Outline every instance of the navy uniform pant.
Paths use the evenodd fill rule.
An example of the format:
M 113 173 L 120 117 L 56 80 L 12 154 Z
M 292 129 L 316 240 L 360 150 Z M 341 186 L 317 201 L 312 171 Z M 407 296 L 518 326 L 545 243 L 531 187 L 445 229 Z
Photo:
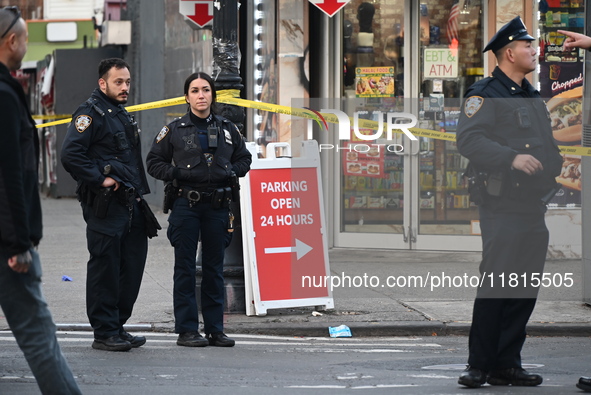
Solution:
M 123 326 L 131 316 L 133 308 L 138 296 L 143 275 L 147 255 L 148 241 L 145 228 L 145 221 L 137 201 L 134 202 L 132 209 L 114 200 L 110 202 L 107 217 L 103 219 L 96 218 L 92 212 L 92 208 L 83 204 L 83 212 L 87 225 L 87 246 L 90 254 L 90 258 L 87 265 L 87 283 L 86 292 L 87 314 L 96 338 L 104 339 L 118 334 L 123 330 Z
M 468 363 L 472 367 L 487 371 L 497 369 L 521 367 L 521 350 L 526 338 L 526 325 L 535 306 L 538 288 L 531 286 L 532 273 L 543 273 L 549 238 L 549 234 L 545 224 L 544 213 L 495 213 L 481 206 L 480 211 L 480 221 L 483 244 L 483 259 L 480 266 L 480 272 L 484 279 L 484 287 L 479 288 L 474 304 L 472 322 L 469 338 L 469 358 Z M 509 283 L 512 274 L 514 281 Z
M 202 257 L 201 305 L 205 334 L 223 332 L 224 285 L 223 268 L 224 254 L 228 238 L 228 208 L 213 209 L 210 203 L 198 203 L 190 207 L 187 198 L 178 198 L 173 205 L 173 209 L 169 217 L 168 237 L 174 249 L 175 258 L 174 273 L 174 289 L 173 296 L 176 333 L 195 332 L 199 330 L 198 308 L 196 298 L 196 259 L 198 242 L 201 237 Z
M 4 253 L 0 253 L 0 304 L 12 332 L 27 361 L 40 389 L 43 394 L 66 395 L 81 394 L 73 375 L 62 353 L 56 337 L 56 328 L 41 289 L 41 265 L 39 257 L 35 250 L 31 248 L 32 263 L 27 273 L 16 273 L 10 269 L 7 262 L 10 257 Z

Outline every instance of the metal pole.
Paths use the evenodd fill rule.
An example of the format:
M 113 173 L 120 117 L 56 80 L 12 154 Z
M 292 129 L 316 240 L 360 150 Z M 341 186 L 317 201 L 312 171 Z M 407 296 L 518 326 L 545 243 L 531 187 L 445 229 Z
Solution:
M 239 4 L 237 0 L 217 1 L 214 7 L 213 32 L 213 77 L 216 82 L 216 89 L 221 90 L 232 89 L 241 90 L 245 87 L 241 84 L 240 67 L 241 56 L 238 44 L 238 18 Z M 219 105 L 218 109 L 222 115 L 237 125 L 242 132 L 244 121 L 244 110 L 240 107 L 228 105 Z
M 240 64 L 240 53 L 238 43 L 238 16 L 239 4 L 237 0 L 215 1 L 212 36 L 213 42 L 213 73 L 212 77 L 215 81 L 217 91 L 232 89 L 239 90 L 243 89 L 239 72 Z M 225 296 L 225 312 L 236 313 L 246 313 L 242 239 L 240 217 L 240 203 L 232 203 L 231 208 L 235 218 L 235 228 L 230 245 L 227 247 L 224 260 Z M 239 129 L 243 133 L 245 114 L 241 107 L 221 104 L 217 104 L 216 113 L 232 121 Z M 197 266 L 197 294 L 200 301 L 200 294 L 202 266 Z M 201 253 L 199 255 L 197 264 L 201 264 Z

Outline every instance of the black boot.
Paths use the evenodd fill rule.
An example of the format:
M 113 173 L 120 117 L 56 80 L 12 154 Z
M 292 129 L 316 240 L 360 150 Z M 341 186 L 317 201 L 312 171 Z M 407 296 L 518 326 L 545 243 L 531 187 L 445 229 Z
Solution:
M 458 383 L 465 386 L 473 388 L 477 388 L 481 386 L 486 383 L 487 375 L 485 371 L 468 366 L 461 374 L 458 380 Z

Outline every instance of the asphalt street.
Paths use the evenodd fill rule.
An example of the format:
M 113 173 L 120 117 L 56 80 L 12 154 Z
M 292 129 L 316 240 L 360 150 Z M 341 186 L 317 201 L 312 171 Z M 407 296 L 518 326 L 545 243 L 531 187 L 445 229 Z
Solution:
M 316 312 L 314 307 L 269 310 L 267 316 L 247 316 L 243 313 L 229 313 L 225 315 L 225 330 L 232 333 L 301 336 L 328 336 L 328 328 L 341 325 L 350 326 L 354 336 L 436 335 L 466 335 L 469 329 L 475 289 L 462 279 L 478 276 L 479 252 L 416 251 L 336 248 L 329 250 L 329 262 L 332 276 L 336 279 L 351 278 L 350 284 L 345 281 L 333 289 L 334 309 Z M 90 330 L 85 310 L 85 285 L 87 256 L 85 228 L 79 204 L 75 199 L 64 198 L 60 199 L 44 198 L 42 202 L 44 217 L 44 236 L 39 248 L 43 269 L 43 290 L 54 318 L 60 329 Z M 538 302 L 530 321 L 528 333 L 537 336 L 591 336 L 591 309 L 583 302 L 582 265 L 580 259 L 547 261 L 545 269 L 551 284 L 541 287 Z M 148 257 L 141 289 L 133 314 L 128 323 L 134 330 L 170 332 L 174 329 L 172 297 L 173 250 L 166 237 L 167 217 L 158 207 L 153 207 L 163 228 L 158 236 L 149 241 Z M 9 329 L 6 322 L 0 314 L 0 330 Z M 435 288 L 434 280 L 451 279 Z M 419 278 L 430 280 L 415 284 Z M 364 277 L 376 280 L 364 282 Z M 72 280 L 64 282 L 64 276 Z
M 467 337 L 461 336 L 335 338 L 293 337 L 232 334 L 238 344 L 232 348 L 188 348 L 175 345 L 176 335 L 168 333 L 144 333 L 148 338 L 146 345 L 128 352 L 117 353 L 93 350 L 88 347 L 91 337 L 87 332 L 59 333 L 60 343 L 84 394 L 144 394 L 148 395 L 171 394 L 180 395 L 200 393 L 215 394 L 281 394 L 285 393 L 316 394 L 362 393 L 375 394 L 464 394 L 471 391 L 457 385 L 457 378 L 464 365 L 467 352 Z M 580 375 L 589 374 L 591 343 L 589 339 L 561 337 L 529 337 L 522 353 L 525 368 L 544 376 L 543 385 L 534 388 L 485 386 L 473 392 L 480 394 L 572 394 L 583 393 L 574 386 Z M 0 364 L 3 368 L 0 377 L 0 394 L 39 395 L 36 384 L 10 333 L 0 331 Z

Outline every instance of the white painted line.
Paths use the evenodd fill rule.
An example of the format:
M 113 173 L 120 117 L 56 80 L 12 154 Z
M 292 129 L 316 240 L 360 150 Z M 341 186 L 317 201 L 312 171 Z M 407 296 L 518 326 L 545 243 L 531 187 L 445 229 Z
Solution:
M 457 379 L 457 376 L 446 376 L 433 374 L 431 375 L 424 374 L 422 375 L 407 375 L 407 377 L 416 378 L 424 378 L 443 379 Z
M 393 350 L 385 349 L 348 349 L 346 350 L 324 350 L 321 352 L 332 353 L 343 353 L 348 352 L 369 353 L 408 353 L 412 351 L 405 350 L 401 350 L 391 349 Z
M 283 388 L 293 388 L 312 389 L 344 389 L 348 388 L 346 386 L 330 385 L 315 385 L 317 386 L 311 385 L 302 385 L 298 386 L 286 386 Z
M 420 385 L 410 384 L 399 384 L 401 385 L 393 384 L 378 384 L 380 385 L 366 386 L 361 386 L 351 387 L 351 389 L 369 389 L 390 388 L 399 388 L 416 387 L 420 387 Z

